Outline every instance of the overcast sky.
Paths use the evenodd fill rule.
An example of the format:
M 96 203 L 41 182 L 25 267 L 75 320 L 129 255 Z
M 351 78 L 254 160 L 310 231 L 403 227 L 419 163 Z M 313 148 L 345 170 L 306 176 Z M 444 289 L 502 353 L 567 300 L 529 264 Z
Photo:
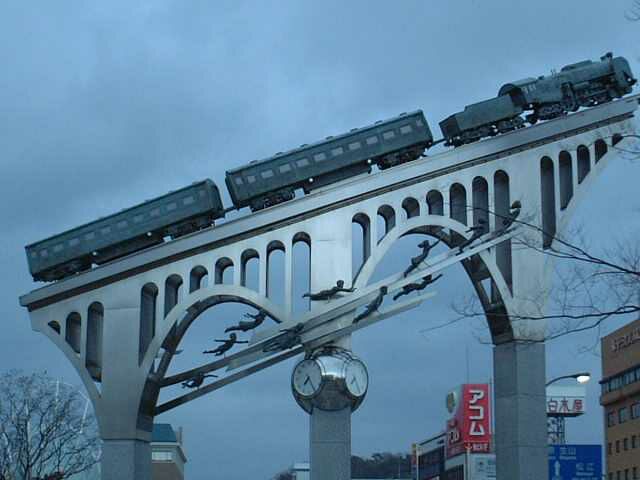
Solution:
M 5 273 L 0 282 L 0 369 L 45 370 L 75 385 L 80 380 L 57 350 L 29 327 L 27 311 L 18 307 L 18 297 L 35 287 L 28 274 L 23 245 L 207 177 L 222 185 L 225 169 L 406 111 L 422 108 L 438 136 L 437 122 L 467 104 L 494 96 L 502 83 L 545 73 L 582 59 L 596 59 L 609 50 L 627 57 L 638 75 L 640 26 L 623 18 L 632 0 L 543 0 L 524 2 L 502 0 L 412 1 L 280 1 L 28 2 L 6 0 L 0 3 L 0 226 L 0 265 Z M 491 379 L 491 347 L 478 342 L 483 322 L 464 322 L 426 333 L 421 330 L 456 318 L 449 304 L 473 289 L 458 266 L 437 286 L 438 296 L 426 306 L 355 335 L 352 347 L 368 364 L 372 384 L 367 398 L 353 418 L 353 453 L 365 456 L 378 451 L 407 451 L 411 443 L 441 431 L 445 421 L 444 398 L 448 390 L 467 380 L 482 382 Z M 308 418 L 292 399 L 288 381 L 293 362 L 288 362 L 156 419 L 185 428 L 188 479 L 268 479 L 279 470 L 308 457 Z M 583 226 L 595 249 L 637 227 L 637 182 L 640 166 L 621 159 L 615 161 L 580 208 L 576 223 Z M 600 376 L 599 356 L 581 349 L 595 341 L 594 332 L 553 341 L 548 347 L 548 377 L 587 369 Z M 596 380 L 589 386 L 588 415 L 568 422 L 569 442 L 601 443 L 602 423 Z M 197 335 L 219 335 L 198 322 L 185 341 L 184 364 L 199 362 Z M 240 315 L 230 307 L 221 315 Z M 397 262 L 400 250 L 390 256 Z

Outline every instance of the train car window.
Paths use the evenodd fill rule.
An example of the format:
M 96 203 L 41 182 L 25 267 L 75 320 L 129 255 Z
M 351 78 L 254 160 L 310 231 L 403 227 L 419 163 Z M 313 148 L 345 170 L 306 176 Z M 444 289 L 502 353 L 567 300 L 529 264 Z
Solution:
M 193 197 L 194 196 L 188 196 L 183 199 L 183 205 L 189 205 L 193 204 L 195 200 Z
M 85 235 L 85 240 L 93 240 L 95 237 L 95 232 L 90 232 L 86 234 Z
M 377 136 L 374 136 L 366 138 L 366 144 L 369 145 L 373 145 L 378 143 L 378 138 Z
M 407 134 L 413 131 L 413 128 L 410 126 L 412 125 L 404 125 L 400 127 L 400 133 L 403 134 Z
M 305 167 L 309 165 L 310 163 L 308 159 L 309 158 L 301 158 L 303 159 L 296 160 L 296 165 L 299 167 Z
M 44 258 L 48 257 L 48 251 L 45 249 L 44 249 L 40 251 L 40 255 L 43 259 Z
M 358 140 L 357 142 L 353 142 L 348 145 L 350 151 L 351 150 L 356 150 L 361 148 L 361 144 Z
M 120 221 L 116 224 L 118 228 L 122 229 L 126 227 L 127 226 L 127 222 L 123 220 L 121 221 Z
M 62 244 L 57 244 L 53 247 L 53 251 L 55 252 L 59 252 L 62 251 L 64 247 L 63 246 Z
M 261 172 L 261 176 L 265 179 L 266 179 L 270 178 L 274 176 L 274 172 L 272 170 L 268 169 Z
M 284 164 L 279 166 L 279 171 L 282 173 L 286 173 L 290 171 L 291 171 L 291 166 L 288 164 Z
M 172 211 L 176 209 L 177 208 L 177 204 L 174 202 L 172 202 L 168 204 L 167 205 L 166 207 L 167 211 Z
M 201 198 L 202 196 L 202 198 L 206 197 L 206 191 L 204 189 L 200 189 L 198 193 Z M 241 182 L 241 179 L 240 180 Z M 237 180 L 236 181 L 237 183 Z
M 313 157 L 316 162 L 320 162 L 326 160 L 327 157 L 325 153 L 323 152 L 322 152 L 315 154 Z
M 160 215 L 160 210 L 159 208 L 155 208 L 150 212 L 150 216 L 155 217 Z
M 344 153 L 344 148 L 340 146 L 341 147 L 337 147 L 331 150 L 331 152 L 333 156 L 337 156 Z
M 421 127 L 423 126 L 423 123 L 421 119 L 417 119 L 415 123 L 416 123 L 416 126 Z
M 35 259 L 36 257 L 37 259 L 37 252 L 33 251 L 31 254 L 31 257 Z
M 389 131 L 383 132 L 383 134 L 382 135 L 384 140 L 389 140 L 395 137 L 395 132 L 391 130 Z
M 256 180 L 255 176 L 253 175 L 247 175 L 247 179 L 248 183 L 254 183 Z
M 79 238 L 72 238 L 69 242 L 69 246 L 74 247 L 72 246 L 77 246 L 80 242 Z
M 239 177 L 235 177 L 235 181 L 236 185 L 241 186 L 243 183 L 242 177 L 241 177 L 237 176 Z
M 101 229 L 101 233 L 104 235 L 106 235 L 110 233 L 111 231 L 111 227 L 107 226 L 102 228 Z
M 139 223 L 143 220 L 144 216 L 141 214 L 137 214 L 139 215 L 135 215 L 133 219 L 134 223 Z

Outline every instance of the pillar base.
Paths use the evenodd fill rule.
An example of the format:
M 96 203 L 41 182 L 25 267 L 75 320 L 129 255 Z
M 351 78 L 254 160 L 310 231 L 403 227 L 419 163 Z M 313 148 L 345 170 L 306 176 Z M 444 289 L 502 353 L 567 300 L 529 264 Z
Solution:
M 102 449 L 101 472 L 101 480 L 151 480 L 151 447 L 149 442 L 138 440 L 104 440 Z
M 495 435 L 497 480 L 539 480 L 548 478 L 547 422 L 546 411 L 545 364 L 545 343 L 521 342 L 516 341 L 494 346 L 495 406 Z
M 315 408 L 310 416 L 310 480 L 351 480 L 351 409 L 347 408 L 339 411 L 325 411 Z

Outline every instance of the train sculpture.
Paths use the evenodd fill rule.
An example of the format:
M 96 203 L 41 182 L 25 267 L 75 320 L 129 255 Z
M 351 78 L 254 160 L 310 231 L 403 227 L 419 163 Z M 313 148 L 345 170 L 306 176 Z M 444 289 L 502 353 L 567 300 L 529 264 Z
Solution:
M 294 149 L 226 172 L 225 182 L 235 209 L 247 207 L 256 211 L 293 199 L 297 190 L 309 193 L 318 188 L 363 174 L 370 173 L 373 165 L 382 170 L 418 159 L 437 142 L 456 147 L 535 124 L 538 120 L 549 120 L 580 109 L 608 102 L 630 93 L 637 82 L 626 59 L 608 53 L 597 62 L 585 61 L 569 65 L 547 77 L 530 78 L 506 84 L 500 88 L 497 97 L 470 105 L 439 123 L 444 139 L 435 141 L 422 110 L 408 113 L 311 144 L 306 144 Z M 32 244 L 25 247 L 30 271 L 35 281 L 56 281 L 110 261 L 211 226 L 226 213 L 218 188 L 213 181 L 207 179 L 106 217 Z

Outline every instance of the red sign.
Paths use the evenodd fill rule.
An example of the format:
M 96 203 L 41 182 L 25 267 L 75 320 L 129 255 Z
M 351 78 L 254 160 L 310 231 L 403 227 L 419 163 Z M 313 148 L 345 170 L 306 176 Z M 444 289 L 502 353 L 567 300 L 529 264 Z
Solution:
M 447 459 L 469 450 L 470 453 L 490 453 L 491 429 L 489 384 L 462 384 L 452 409 L 452 417 L 447 423 Z M 455 393 L 451 397 L 456 397 Z

